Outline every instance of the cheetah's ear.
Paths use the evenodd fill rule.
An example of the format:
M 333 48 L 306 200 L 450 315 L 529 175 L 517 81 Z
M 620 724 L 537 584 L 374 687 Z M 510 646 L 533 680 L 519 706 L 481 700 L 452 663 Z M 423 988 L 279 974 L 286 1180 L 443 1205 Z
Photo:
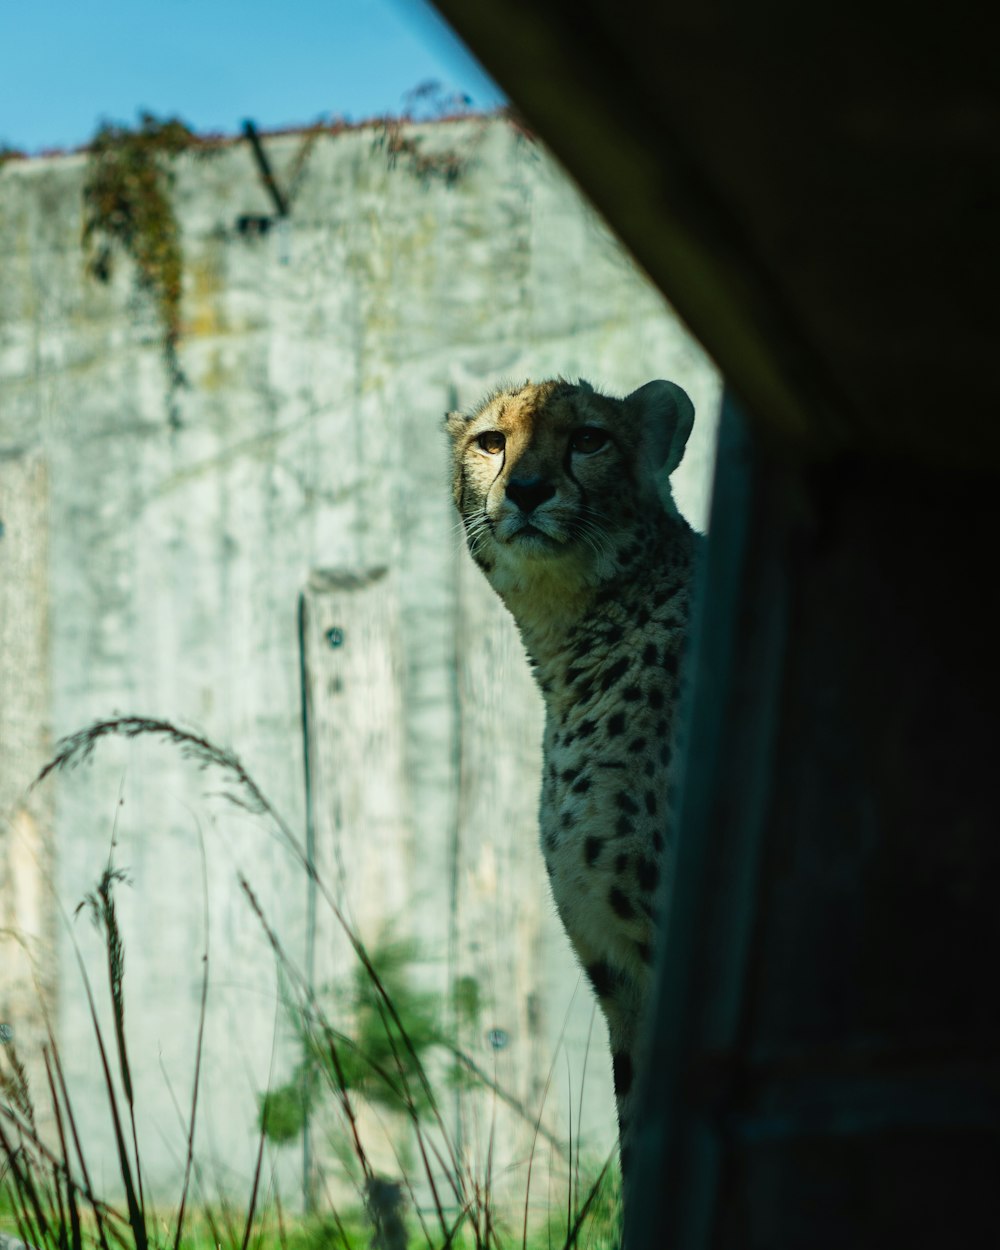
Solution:
M 655 472 L 671 474 L 681 461 L 694 419 L 694 406 L 685 391 L 674 383 L 663 380 L 655 380 L 644 385 L 628 396 L 624 402 L 639 418 L 645 433 L 645 444 Z
M 457 438 L 460 433 L 466 428 L 468 422 L 468 418 L 463 412 L 452 412 L 446 413 L 444 419 L 444 427 L 448 435 L 453 439 Z

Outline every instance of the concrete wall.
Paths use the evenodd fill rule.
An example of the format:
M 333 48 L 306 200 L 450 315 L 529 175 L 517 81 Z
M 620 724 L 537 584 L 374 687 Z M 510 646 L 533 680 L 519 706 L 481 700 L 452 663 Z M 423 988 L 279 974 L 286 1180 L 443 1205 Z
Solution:
M 232 748 L 295 831 L 314 830 L 319 865 L 369 942 L 387 925 L 422 944 L 421 981 L 444 992 L 457 976 L 475 976 L 484 994 L 483 1028 L 462 1038 L 474 1059 L 536 1114 L 561 1036 L 568 1057 L 575 1132 L 597 1153 L 614 1140 L 609 1068 L 600 1018 L 585 1060 L 593 1009 L 554 916 L 534 838 L 540 710 L 511 624 L 466 556 L 452 518 L 440 416 L 505 377 L 581 376 L 620 394 L 658 375 L 688 387 L 700 415 L 675 491 L 682 510 L 703 525 L 719 387 L 711 366 L 546 155 L 500 120 L 469 120 L 414 129 L 423 151 L 457 150 L 470 163 L 454 185 L 387 159 L 374 128 L 321 137 L 307 150 L 298 134 L 265 141 L 279 181 L 297 176 L 291 219 L 263 234 L 239 230 L 238 219 L 272 210 L 247 144 L 177 159 L 173 195 L 184 246 L 184 326 L 178 357 L 188 385 L 170 394 L 155 307 L 122 257 L 104 287 L 86 275 L 81 250 L 83 155 L 6 165 L 0 173 L 0 500 L 9 521 L 0 542 L 4 705 L 0 709 L 0 901 L 6 919 L 59 936 L 43 972 L 58 985 L 56 1029 L 99 1184 L 115 1174 L 75 944 L 104 1003 L 99 940 L 76 906 L 112 856 L 131 881 L 118 895 L 126 946 L 126 1022 L 137 1080 L 142 1148 L 150 1187 L 169 1202 L 184 1150 L 174 1102 L 189 1103 L 204 950 L 208 950 L 209 1006 L 198 1145 L 209 1183 L 241 1194 L 253 1169 L 255 1092 L 286 1077 L 295 1056 L 269 946 L 238 879 L 244 873 L 288 956 L 322 982 L 343 975 L 349 959 L 320 900 L 312 955 L 307 876 L 267 823 L 215 796 L 225 780 L 152 739 L 102 742 L 91 763 L 46 785 L 29 820 L 21 795 L 51 740 L 113 713 L 164 717 Z M 36 872 L 59 900 L 34 922 L 6 903 L 23 844 L 37 845 Z M 19 1040 L 38 1037 L 22 982 L 1 945 L 0 1001 Z M 451 1126 L 473 1155 L 492 1111 L 455 1101 Z M 555 1135 L 567 1134 L 566 1070 L 560 1057 L 544 1114 Z M 517 1113 L 501 1121 L 504 1163 L 527 1159 Z M 301 1184 L 299 1155 L 284 1149 L 279 1169 L 285 1194 Z M 303 773 L 308 751 L 312 786 L 308 811 Z M 302 721 L 303 674 L 312 712 Z
M 11 1033 L 16 1019 L 19 1048 L 35 1055 L 46 1038 L 45 1013 L 55 1006 L 56 968 L 53 900 L 44 869 L 52 860 L 53 810 L 49 790 L 25 791 L 25 781 L 41 770 L 50 752 L 49 726 L 50 684 L 48 621 L 48 567 L 49 479 L 43 451 L 31 439 L 0 449 L 0 1004 L 0 1025 L 7 1025 L 0 1042 Z

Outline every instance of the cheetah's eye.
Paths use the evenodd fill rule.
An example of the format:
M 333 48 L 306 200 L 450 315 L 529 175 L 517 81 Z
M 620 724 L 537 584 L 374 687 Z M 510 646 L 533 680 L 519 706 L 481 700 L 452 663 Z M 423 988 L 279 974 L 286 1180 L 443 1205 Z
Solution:
M 505 447 L 505 438 L 504 434 L 498 431 L 486 431 L 477 436 L 477 443 L 481 450 L 490 455 L 496 455 L 503 451 Z
M 601 449 L 608 441 L 608 434 L 603 430 L 596 427 L 582 427 L 573 433 L 570 439 L 570 447 L 573 452 L 584 454 L 591 454 Z

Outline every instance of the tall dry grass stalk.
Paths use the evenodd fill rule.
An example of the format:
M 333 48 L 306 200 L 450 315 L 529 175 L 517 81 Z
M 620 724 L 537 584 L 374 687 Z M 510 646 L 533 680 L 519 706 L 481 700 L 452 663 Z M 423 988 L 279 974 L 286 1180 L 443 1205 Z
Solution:
M 310 1043 L 322 1061 L 315 1067 L 339 1113 L 344 1139 L 357 1166 L 359 1209 L 367 1215 L 367 1229 L 333 1209 L 317 1224 L 324 1245 L 401 1250 L 412 1244 L 439 1250 L 506 1250 L 531 1246 L 528 1213 L 534 1147 L 544 1133 L 541 1110 L 532 1118 L 534 1133 L 520 1236 L 503 1228 L 492 1205 L 492 1136 L 483 1174 L 476 1175 L 456 1150 L 417 1045 L 372 956 L 347 921 L 298 838 L 235 755 L 199 735 L 157 718 L 119 717 L 98 722 L 62 740 L 31 786 L 88 761 L 100 743 L 110 737 L 161 739 L 202 770 L 222 779 L 224 799 L 267 821 L 291 851 L 346 934 L 372 997 L 387 1043 L 378 1062 L 329 1021 L 311 986 L 287 955 L 248 880 L 240 874 L 240 886 L 267 939 Z M 51 1025 L 42 1054 L 55 1141 L 43 1141 L 25 1066 L 11 1043 L 0 1046 L 0 1219 L 6 1212 L 19 1238 L 38 1250 L 118 1249 L 161 1250 L 209 1242 L 219 1250 L 245 1250 L 275 1241 L 287 1250 L 294 1244 L 278 1194 L 267 1195 L 262 1184 L 269 1112 L 264 1096 L 255 1165 L 244 1211 L 236 1212 L 224 1202 L 203 1203 L 192 1217 L 192 1185 L 204 1190 L 195 1148 L 209 969 L 208 949 L 204 955 L 192 1091 L 185 1123 L 186 1150 L 182 1184 L 167 1219 L 147 1206 L 136 1121 L 136 1101 L 126 1028 L 124 987 L 126 950 L 115 903 L 115 891 L 125 879 L 110 859 L 95 887 L 80 903 L 102 935 L 112 1028 L 110 1040 L 100 1024 L 94 993 L 78 946 L 77 961 L 100 1059 L 102 1086 L 112 1126 L 124 1208 L 103 1198 L 95 1189 Z M 359 1058 L 370 1067 L 372 1079 L 386 1083 L 411 1125 L 419 1162 L 419 1178 L 431 1194 L 430 1220 L 416 1202 L 416 1180 L 401 1164 L 398 1179 L 378 1175 L 365 1144 L 354 1091 Z M 609 1162 L 580 1193 L 579 1145 L 563 1212 L 551 1213 L 542 1243 L 553 1250 L 589 1245 L 600 1250 L 617 1244 L 620 1202 L 609 1189 Z M 481 1079 L 496 1098 L 509 1098 L 453 1045 L 452 1055 L 474 1079 Z

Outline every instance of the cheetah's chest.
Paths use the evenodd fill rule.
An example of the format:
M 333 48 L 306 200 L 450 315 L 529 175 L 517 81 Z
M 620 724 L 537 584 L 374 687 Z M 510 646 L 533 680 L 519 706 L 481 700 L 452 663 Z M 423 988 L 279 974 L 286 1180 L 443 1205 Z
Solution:
M 555 900 L 568 933 L 584 960 L 600 954 L 624 965 L 650 961 L 655 895 L 661 873 L 669 802 L 670 743 L 678 657 L 683 638 L 681 621 L 675 617 L 627 630 L 623 623 L 589 624 L 570 644 L 571 661 L 548 684 L 543 780 L 540 811 L 542 846 Z

